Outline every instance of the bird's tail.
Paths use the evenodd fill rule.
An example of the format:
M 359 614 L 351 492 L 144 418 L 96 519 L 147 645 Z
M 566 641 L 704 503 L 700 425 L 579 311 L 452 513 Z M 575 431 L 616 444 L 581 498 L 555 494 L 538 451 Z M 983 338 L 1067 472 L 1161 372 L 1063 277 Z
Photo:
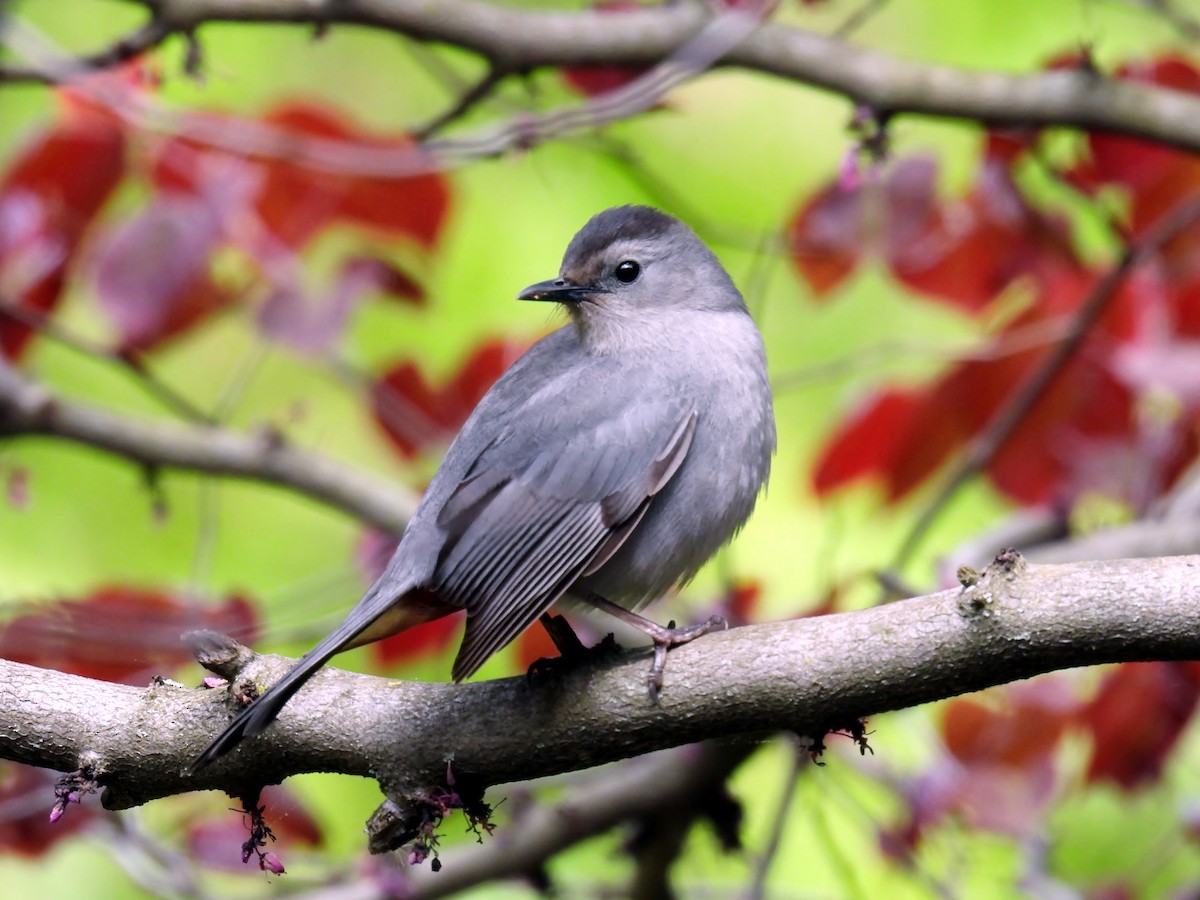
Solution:
M 405 597 L 413 586 L 385 576 L 374 584 L 352 609 L 343 622 L 300 659 L 278 682 L 248 705 L 187 769 L 188 774 L 192 774 L 233 749 L 244 739 L 260 734 L 277 716 L 288 701 L 325 662 L 341 651 L 368 641 L 357 639 L 369 632 L 369 640 L 375 640 L 436 617 L 418 602 L 410 615 L 404 615 Z M 390 625 L 387 630 L 380 628 L 377 623 L 385 621 Z

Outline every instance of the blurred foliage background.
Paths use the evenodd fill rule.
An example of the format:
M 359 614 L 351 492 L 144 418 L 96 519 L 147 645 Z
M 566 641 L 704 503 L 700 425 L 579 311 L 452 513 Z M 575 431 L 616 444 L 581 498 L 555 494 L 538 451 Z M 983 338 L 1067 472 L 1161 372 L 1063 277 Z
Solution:
M 368 254 L 391 261 L 421 285 L 423 303 L 373 296 L 358 306 L 325 354 L 307 354 L 262 334 L 255 303 L 232 305 L 146 354 L 153 375 L 234 429 L 276 428 L 290 441 L 419 490 L 437 465 L 437 447 L 406 461 L 391 446 L 365 401 L 369 384 L 392 365 L 412 361 L 432 386 L 452 380 L 477 348 L 498 337 L 523 346 L 562 322 L 558 311 L 512 301 L 522 286 L 554 275 L 567 240 L 596 210 L 623 203 L 654 204 L 690 222 L 740 284 L 767 342 L 781 440 L 769 490 L 741 536 L 682 595 L 651 610 L 661 620 L 706 612 L 735 586 L 754 593 L 753 617 L 766 620 L 877 602 L 876 570 L 886 568 L 936 486 L 930 484 L 887 507 L 878 484 L 861 482 L 818 499 L 811 486 L 813 465 L 843 416 L 880 386 L 923 384 L 992 330 L 996 322 L 915 298 L 878 259 L 869 259 L 821 303 L 785 251 L 783 236 L 813 193 L 835 179 L 850 147 L 850 103 L 815 89 L 752 73 L 717 69 L 673 91 L 658 108 L 630 120 L 448 171 L 447 215 L 431 247 L 347 225 L 327 227 L 299 252 L 299 270 L 311 297 L 328 297 L 348 254 Z M 1200 882 L 1194 830 L 1198 783 L 1194 735 L 1185 735 L 1159 777 L 1133 791 L 1085 781 L 1088 741 L 1076 733 L 1048 745 L 1036 766 L 1016 767 L 978 803 L 1010 806 L 1017 825 L 985 827 L 962 810 L 940 819 L 903 851 L 889 843 L 930 796 L 949 790 L 946 711 L 924 707 L 871 722 L 874 757 L 836 740 L 822 767 L 800 766 L 792 742 L 771 741 L 737 772 L 728 789 L 744 805 L 743 853 L 724 852 L 711 830 L 694 829 L 675 877 L 683 896 L 743 896 L 773 835 L 779 838 L 764 894 L 773 897 L 1193 896 Z M 0 599 L 11 616 L 113 584 L 207 602 L 238 595 L 255 605 L 259 648 L 298 655 L 339 619 L 369 580 L 363 560 L 370 539 L 360 522 L 284 489 L 165 470 L 148 485 L 142 470 L 99 452 L 45 438 L 0 443 L 0 475 L 21 480 L 21 500 L 0 504 Z M 332 872 L 363 875 L 362 819 L 379 799 L 374 783 L 309 775 L 287 783 L 303 828 L 279 828 L 288 875 L 276 880 L 238 862 L 239 819 L 222 796 L 187 795 L 118 817 L 97 813 L 75 836 L 0 855 L 0 879 L 13 896 L 257 896 L 318 890 Z M 184 41 L 172 39 L 147 62 L 162 78 L 153 95 L 170 111 L 209 111 L 253 119 L 291 100 L 327 107 L 366 133 L 398 135 L 431 120 L 484 72 L 478 59 L 452 48 L 423 46 L 366 28 L 214 24 L 201 29 L 202 78 L 186 75 Z M 1067 3 L 900 0 L 876 4 L 848 40 L 904 58 L 977 69 L 1028 71 L 1085 48 L 1102 69 L 1186 47 L 1179 28 L 1145 4 L 1095 0 Z M 78 54 L 116 39 L 143 19 L 137 5 L 117 2 L 24 0 L 4 11 L 5 59 L 19 59 L 31 44 Z M 65 397 L 136 415 L 162 416 L 162 408 L 127 371 L 45 335 L 26 350 L 20 365 Z M 891 153 L 936 157 L 938 194 L 958 196 L 974 179 L 986 135 L 976 124 L 902 117 L 890 126 Z M 961 491 L 898 575 L 919 591 L 939 586 L 938 559 L 1012 511 L 983 478 Z M 549 862 L 548 875 L 563 896 L 619 895 L 631 871 L 620 832 L 586 842 Z M 512 78 L 450 131 L 580 99 L 559 71 Z M 60 100 L 44 85 L 5 84 L 0 109 L 0 166 L 55 120 Z M 53 322 L 83 340 L 109 345 L 121 337 L 83 274 L 71 280 Z M 782 3 L 778 18 L 827 34 L 845 23 L 859 3 Z M 147 179 L 129 178 L 103 208 L 96 233 L 138 213 L 154 192 Z M 453 642 L 440 654 L 407 656 L 387 670 L 402 678 L 446 680 Z M 1111 260 L 1115 242 L 1084 215 L 1074 219 L 1073 237 L 1086 259 Z M 1067 675 L 1025 705 L 1052 709 L 1058 692 L 1095 691 L 1099 672 Z M 213 278 L 232 287 L 247 279 L 246 262 L 224 253 L 212 260 Z M 493 796 L 557 795 L 572 778 L 493 791 Z M 519 647 L 498 655 L 480 678 L 520 671 Z M 531 896 L 532 887 L 486 885 L 470 896 Z M 364 649 L 340 658 L 337 665 L 369 669 L 379 661 Z M 0 816 L 20 798 L 48 813 L 49 788 L 0 804 Z M 1064 199 L 1053 186 L 1032 180 L 1039 203 Z M 79 272 L 96 263 L 102 243 L 88 239 Z M 450 822 L 445 844 L 475 839 Z M 187 666 L 167 674 L 193 684 L 200 670 Z M 992 733 L 993 746 L 1023 737 Z

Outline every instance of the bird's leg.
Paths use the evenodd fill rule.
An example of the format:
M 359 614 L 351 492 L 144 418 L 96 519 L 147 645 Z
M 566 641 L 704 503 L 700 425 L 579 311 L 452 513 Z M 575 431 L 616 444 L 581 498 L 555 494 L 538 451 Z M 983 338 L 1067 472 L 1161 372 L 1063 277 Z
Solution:
M 672 620 L 665 627 L 593 593 L 579 594 L 580 599 L 634 627 L 649 636 L 654 645 L 654 657 L 647 679 L 651 697 L 656 700 L 662 685 L 667 652 L 670 648 L 687 643 L 714 630 L 728 629 L 728 622 L 723 616 L 713 615 L 704 622 L 679 629 Z
M 587 649 L 564 617 L 546 612 L 541 615 L 539 620 L 551 639 L 561 657 L 566 658 L 578 658 L 586 655 Z
M 593 647 L 587 647 L 579 638 L 564 616 L 547 613 L 542 614 L 539 619 L 554 644 L 559 656 L 536 660 L 529 668 L 527 675 L 531 680 L 568 671 L 591 658 L 607 655 L 618 649 L 611 633 L 605 639 Z

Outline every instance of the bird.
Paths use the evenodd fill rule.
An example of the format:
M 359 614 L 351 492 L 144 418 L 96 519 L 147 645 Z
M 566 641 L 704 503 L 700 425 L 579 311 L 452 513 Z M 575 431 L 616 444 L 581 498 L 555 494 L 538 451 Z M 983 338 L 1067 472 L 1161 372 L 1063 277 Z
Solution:
M 647 632 L 656 647 L 650 690 L 661 687 L 666 650 L 725 624 L 719 617 L 689 628 L 661 627 L 636 611 L 688 580 L 745 524 L 766 484 L 776 444 L 776 429 L 763 340 L 735 283 L 714 254 L 683 221 L 652 207 L 626 204 L 595 214 L 567 245 L 557 278 L 530 285 L 517 299 L 556 303 L 566 311 L 568 322 L 530 347 L 483 396 L 451 444 L 383 572 L 335 629 L 302 657 L 278 682 L 244 708 L 189 768 L 194 772 L 266 728 L 300 687 L 335 654 L 465 609 L 465 632 L 451 671 L 455 682 L 471 676 L 491 656 L 540 619 L 562 598 L 611 612 Z

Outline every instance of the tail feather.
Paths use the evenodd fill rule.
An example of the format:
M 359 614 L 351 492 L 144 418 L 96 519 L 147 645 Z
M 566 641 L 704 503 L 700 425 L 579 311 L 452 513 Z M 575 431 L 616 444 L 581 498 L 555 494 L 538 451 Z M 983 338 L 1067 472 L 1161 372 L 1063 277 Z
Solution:
M 286 703 L 331 657 L 355 644 L 355 639 L 403 598 L 413 585 L 398 584 L 385 576 L 376 583 L 353 608 L 342 623 L 300 659 L 279 681 L 240 712 L 224 731 L 196 758 L 186 771 L 193 774 L 219 757 L 233 750 L 242 740 L 259 734 L 276 718 Z M 418 619 L 404 626 L 409 627 L 423 620 Z

